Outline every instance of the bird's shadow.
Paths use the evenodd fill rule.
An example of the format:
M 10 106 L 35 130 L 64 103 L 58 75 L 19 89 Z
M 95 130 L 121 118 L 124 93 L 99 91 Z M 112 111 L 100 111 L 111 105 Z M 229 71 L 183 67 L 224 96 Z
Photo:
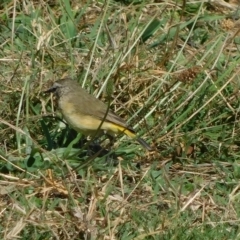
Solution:
M 114 166 L 117 161 L 117 156 L 115 152 L 111 150 L 111 143 L 107 148 L 102 146 L 101 147 L 102 138 L 97 138 L 89 140 L 84 136 L 82 135 L 80 139 L 74 143 L 72 142 L 76 140 L 78 136 L 78 132 L 77 132 L 73 129 L 72 129 L 67 126 L 66 128 L 62 130 L 59 135 L 54 139 L 55 143 L 54 145 L 58 148 L 67 148 L 71 143 L 73 148 L 81 150 L 82 149 L 86 151 L 79 151 L 78 155 L 76 155 L 80 158 L 88 158 L 93 156 L 101 158 L 106 157 L 107 162 L 111 161 Z M 110 138 L 110 141 L 114 140 Z

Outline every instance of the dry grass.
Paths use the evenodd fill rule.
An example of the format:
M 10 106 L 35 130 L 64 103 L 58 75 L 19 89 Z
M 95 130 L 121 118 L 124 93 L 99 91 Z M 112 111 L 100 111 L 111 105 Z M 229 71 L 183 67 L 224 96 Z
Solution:
M 147 3 L 140 1 L 134 4 L 130 1 L 121 2 L 57 1 L 4 1 L 0 5 L 0 24 L 1 30 L 0 61 L 1 75 L 0 160 L 0 239 L 125 239 L 237 239 L 239 235 L 239 148 L 239 78 L 239 24 L 235 1 L 212 1 L 208 3 L 193 1 L 163 1 Z M 119 138 L 111 152 L 107 147 L 103 150 L 94 143 L 81 141 L 76 133 L 59 125 L 59 116 L 52 114 L 56 109 L 53 99 L 42 93 L 53 81 L 66 76 L 74 77 L 91 93 L 106 102 L 111 98 L 111 108 L 130 123 L 145 140 L 157 149 L 153 153 L 146 152 L 132 140 Z M 108 146 L 104 138 L 101 146 Z

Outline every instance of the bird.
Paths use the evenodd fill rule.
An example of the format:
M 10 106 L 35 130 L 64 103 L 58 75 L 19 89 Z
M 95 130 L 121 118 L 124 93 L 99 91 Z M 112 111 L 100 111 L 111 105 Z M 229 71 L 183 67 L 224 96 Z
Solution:
M 78 132 L 80 132 L 86 136 L 90 136 L 95 135 L 97 131 L 102 132 L 110 136 L 113 136 L 117 134 L 123 133 L 129 137 L 137 140 L 143 147 L 149 151 L 152 151 L 152 147 L 141 138 L 137 136 L 135 132 L 132 128 L 128 126 L 125 120 L 110 110 L 108 106 L 100 100 L 96 98 L 90 94 L 78 84 L 79 83 L 71 78 L 64 78 L 54 82 L 53 85 L 44 93 L 52 93 L 56 96 L 59 110 L 62 114 L 63 118 L 72 128 Z

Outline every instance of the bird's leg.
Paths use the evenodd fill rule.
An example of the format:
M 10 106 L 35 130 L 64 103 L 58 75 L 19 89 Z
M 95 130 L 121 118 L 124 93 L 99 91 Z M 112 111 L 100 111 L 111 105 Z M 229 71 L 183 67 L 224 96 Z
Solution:
M 109 140 L 109 143 L 107 145 L 108 149 L 108 153 L 110 154 L 107 154 L 106 159 L 107 162 L 113 165 L 117 165 L 118 163 L 117 159 L 117 155 L 115 153 L 113 148 L 115 140 L 115 136 L 114 135 L 106 134 Z

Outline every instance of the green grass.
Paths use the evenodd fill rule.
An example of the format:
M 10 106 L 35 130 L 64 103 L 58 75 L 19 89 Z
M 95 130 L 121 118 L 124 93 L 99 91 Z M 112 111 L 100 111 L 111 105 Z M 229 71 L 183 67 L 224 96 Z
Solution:
M 239 185 L 240 171 L 239 158 L 240 154 L 239 141 L 239 37 L 237 25 L 229 8 L 212 3 L 197 3 L 193 1 L 159 1 L 155 2 L 139 1 L 59 1 L 5 1 L 0 4 L 0 79 L 1 83 L 0 112 L 0 239 L 7 239 L 147 239 L 239 239 Z M 92 141 L 84 141 L 81 135 L 66 127 L 57 111 L 56 103 L 51 96 L 43 93 L 54 81 L 65 76 L 72 76 L 88 91 L 110 105 L 111 109 L 126 120 L 156 151 L 150 153 L 141 148 L 136 141 L 119 136 L 110 152 L 107 138 L 103 136 L 98 141 L 103 148 Z

